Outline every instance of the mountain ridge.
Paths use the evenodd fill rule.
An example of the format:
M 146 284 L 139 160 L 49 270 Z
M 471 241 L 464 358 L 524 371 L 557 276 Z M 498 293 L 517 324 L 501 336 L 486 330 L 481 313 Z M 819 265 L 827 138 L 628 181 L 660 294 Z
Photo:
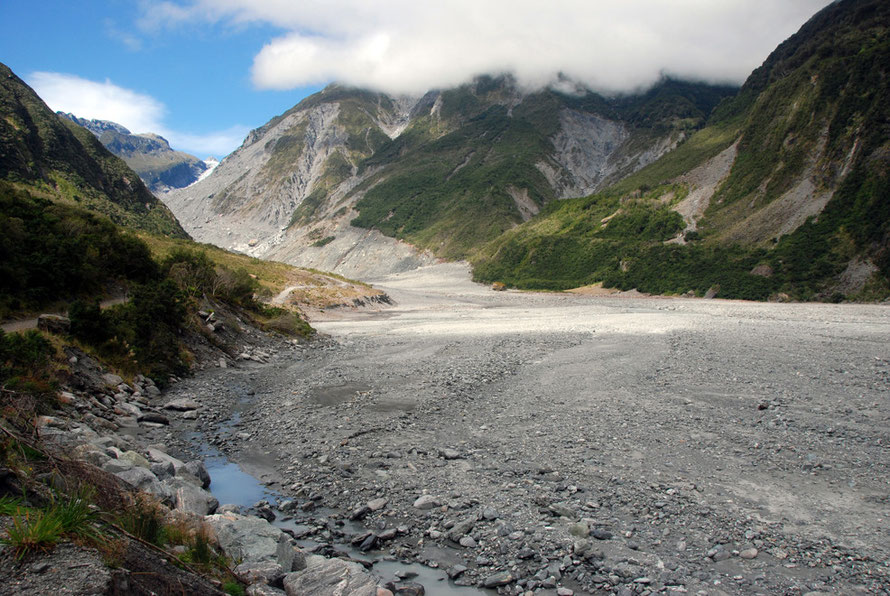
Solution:
M 380 275 L 425 263 L 436 257 L 465 258 L 476 245 L 529 218 L 547 201 L 588 190 L 650 162 L 703 122 L 710 108 L 731 91 L 727 88 L 703 87 L 667 80 L 648 95 L 607 99 L 592 93 L 575 98 L 552 91 L 523 93 L 509 77 L 480 77 L 470 85 L 397 99 L 380 93 L 332 85 L 250 133 L 240 148 L 226 158 L 212 175 L 190 188 L 165 194 L 165 200 L 195 237 L 259 256 L 328 269 L 352 276 Z M 662 113 L 645 121 L 641 114 L 646 103 L 662 106 Z M 595 156 L 584 158 L 589 145 L 601 150 Z M 707 89 L 697 97 L 687 97 L 693 88 Z M 405 241 L 426 252 L 412 250 Z
M 59 115 L 91 131 L 108 150 L 125 161 L 140 177 L 149 189 L 155 194 L 163 193 L 174 188 L 183 188 L 197 181 L 210 167 L 206 162 L 185 152 L 173 150 L 167 140 L 158 134 L 150 133 L 134 134 L 125 127 L 112 121 L 80 118 L 71 113 L 56 112 Z

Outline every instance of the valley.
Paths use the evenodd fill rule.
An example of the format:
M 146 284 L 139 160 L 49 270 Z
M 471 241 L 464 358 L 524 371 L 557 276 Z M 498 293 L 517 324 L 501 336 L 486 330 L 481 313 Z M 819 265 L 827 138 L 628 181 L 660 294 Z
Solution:
M 291 510 L 304 540 L 335 545 L 366 542 L 373 557 L 424 563 L 451 572 L 458 585 L 500 585 L 509 594 L 560 586 L 582 592 L 682 589 L 712 593 L 855 593 L 887 586 L 890 548 L 884 528 L 888 510 L 887 441 L 890 314 L 885 307 L 862 305 L 792 305 L 650 297 L 629 293 L 600 297 L 565 294 L 497 292 L 471 282 L 465 264 L 444 264 L 386 277 L 377 283 L 396 303 L 370 312 L 336 309 L 317 314 L 312 324 L 325 335 L 312 350 L 280 352 L 267 366 L 251 363 L 200 373 L 169 390 L 170 397 L 196 399 L 203 409 L 198 422 L 181 422 L 179 433 L 198 431 L 232 459 L 299 505 Z

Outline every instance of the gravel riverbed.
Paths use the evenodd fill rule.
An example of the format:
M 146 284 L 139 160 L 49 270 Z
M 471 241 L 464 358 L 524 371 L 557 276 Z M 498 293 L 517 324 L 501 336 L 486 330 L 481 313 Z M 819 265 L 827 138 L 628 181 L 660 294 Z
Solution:
M 349 543 L 379 558 L 420 562 L 446 570 L 458 586 L 486 587 L 510 594 L 698 592 L 712 594 L 886 593 L 890 580 L 890 392 L 890 307 L 884 305 L 769 304 L 697 299 L 498 292 L 470 283 L 465 266 L 449 263 L 393 276 L 376 283 L 396 304 L 376 311 L 329 311 L 312 321 L 323 335 L 312 347 L 270 343 L 266 355 L 222 368 L 210 368 L 168 390 L 169 396 L 194 398 L 203 406 L 196 421 L 176 421 L 180 449 L 192 450 L 193 431 L 293 502 L 302 538 L 335 546 Z

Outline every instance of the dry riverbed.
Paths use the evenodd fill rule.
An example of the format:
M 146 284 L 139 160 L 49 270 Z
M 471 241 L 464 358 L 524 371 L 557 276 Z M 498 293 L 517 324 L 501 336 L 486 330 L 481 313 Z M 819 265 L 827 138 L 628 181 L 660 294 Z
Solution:
M 292 501 L 295 534 L 311 543 L 364 546 L 374 557 L 421 562 L 448 571 L 456 583 L 425 586 L 428 594 L 484 585 L 509 593 L 704 592 L 709 594 L 883 592 L 890 581 L 890 456 L 890 307 L 883 305 L 767 304 L 689 299 L 496 292 L 471 283 L 462 265 L 437 265 L 378 281 L 396 305 L 371 312 L 340 309 L 321 313 L 312 324 L 326 336 L 314 348 L 278 350 L 267 364 L 244 362 L 234 367 L 205 371 L 171 388 L 170 396 L 195 398 L 204 407 L 197 421 L 176 423 L 183 438 L 192 429 Z

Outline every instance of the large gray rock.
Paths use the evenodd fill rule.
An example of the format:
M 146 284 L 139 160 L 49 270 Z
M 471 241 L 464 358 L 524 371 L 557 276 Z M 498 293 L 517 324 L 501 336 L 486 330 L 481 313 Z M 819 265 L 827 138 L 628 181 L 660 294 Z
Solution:
M 422 495 L 414 501 L 413 506 L 414 508 L 422 510 L 429 510 L 438 507 L 441 503 L 438 497 L 430 495 Z
M 154 495 L 164 501 L 169 501 L 171 497 L 171 491 L 166 485 L 159 481 L 157 477 L 147 469 L 139 466 L 134 466 L 133 468 L 115 473 L 115 475 L 134 487 Z
M 137 466 L 130 461 L 113 458 L 110 458 L 104 462 L 99 466 L 106 472 L 114 474 L 132 469 Z
M 209 492 L 184 479 L 175 476 L 168 479 L 165 483 L 170 489 L 175 510 L 176 509 L 188 513 L 203 516 L 214 513 L 219 505 L 218 500 Z
M 185 467 L 185 463 L 182 461 L 168 454 L 160 449 L 154 447 L 150 447 L 146 450 L 149 460 L 160 463 L 169 463 L 173 465 L 175 472 Z
M 211 478 L 203 462 L 196 460 L 195 461 L 191 461 L 185 464 L 184 472 L 189 474 L 199 480 L 201 487 L 205 489 L 209 487 L 211 483 Z M 177 469 L 177 475 L 182 475 L 182 473 Z
M 179 411 L 184 412 L 182 411 L 196 410 L 199 408 L 199 404 L 195 400 L 187 398 L 181 398 L 177 399 L 174 399 L 163 406 L 164 409 Z
M 279 564 L 273 561 L 268 560 L 256 562 L 250 561 L 239 564 L 233 571 L 237 578 L 249 585 L 252 584 L 275 584 L 283 579 L 285 573 Z
M 377 584 L 374 578 L 359 564 L 336 559 L 327 559 L 320 557 L 314 556 L 309 558 L 307 569 L 285 575 L 284 588 L 287 596 L 377 596 Z
M 290 539 L 286 534 L 263 519 L 251 516 L 244 516 L 234 513 L 226 513 L 206 516 L 205 521 L 213 530 L 220 546 L 230 558 L 244 562 L 275 561 L 287 573 L 294 569 L 295 551 Z

